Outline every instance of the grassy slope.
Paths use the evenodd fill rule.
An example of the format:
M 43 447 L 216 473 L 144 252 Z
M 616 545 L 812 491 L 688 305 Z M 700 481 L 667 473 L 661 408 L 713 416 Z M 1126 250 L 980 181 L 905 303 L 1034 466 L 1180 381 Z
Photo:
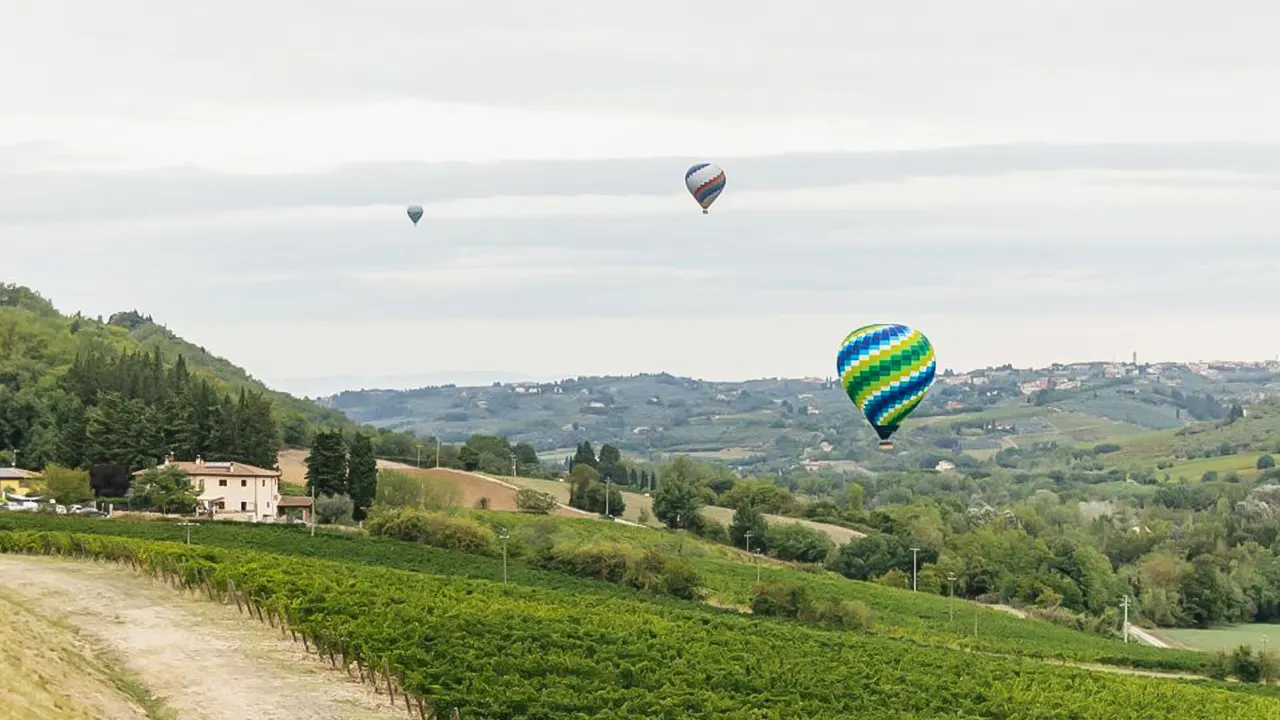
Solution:
M 1254 464 L 1261 454 L 1268 453 L 1280 456 L 1280 400 L 1271 400 L 1249 407 L 1249 416 L 1229 424 L 1217 421 L 1196 423 L 1177 430 L 1154 431 L 1114 440 L 1122 449 L 1100 457 L 1105 463 L 1125 466 L 1136 465 L 1154 468 L 1159 463 L 1174 463 L 1169 473 L 1196 479 L 1206 470 L 1216 470 L 1221 473 L 1236 470 L 1246 477 L 1256 474 Z M 1203 451 L 1216 448 L 1224 442 L 1237 448 L 1238 454 L 1203 458 Z M 1180 452 L 1191 459 L 1181 459 L 1176 456 Z
M 128 544 L 108 548 L 156 567 L 209 570 L 220 589 L 228 578 L 273 605 L 291 606 L 295 624 L 314 637 L 319 633 L 358 649 L 371 665 L 379 657 L 406 678 L 405 689 L 447 707 L 461 707 L 463 717 L 582 717 L 651 718 L 697 717 L 754 720 L 765 718 L 1080 718 L 1280 718 L 1280 700 L 1228 690 L 1225 685 L 1128 677 L 930 648 L 849 632 L 819 630 L 784 621 L 756 620 L 691 608 L 658 607 L 640 600 L 617 598 L 585 603 L 573 593 L 407 573 L 348 563 L 316 561 L 254 553 L 200 550 L 176 543 Z M 62 552 L 85 543 L 74 535 L 40 539 L 13 534 L 0 538 L 11 550 L 47 551 L 49 540 Z
M 848 580 L 830 573 L 810 574 L 773 561 L 759 566 L 762 579 L 798 581 L 807 585 L 813 596 L 864 601 L 874 612 L 874 634 L 907 640 L 922 645 L 973 649 L 996 653 L 1180 670 L 1197 670 L 1208 660 L 1198 653 L 1177 652 L 1121 643 L 1040 622 L 1025 620 L 962 600 L 955 601 L 956 622 L 950 622 L 947 598 Z M 213 523 L 193 530 L 192 539 L 195 544 L 298 554 L 423 572 L 489 579 L 501 578 L 501 561 L 495 558 L 458 554 L 392 540 L 322 534 L 308 539 L 304 528 Z M 511 528 L 513 556 L 518 554 L 521 540 L 551 523 L 556 543 L 580 544 L 604 539 L 682 556 L 699 571 L 718 604 L 732 606 L 746 605 L 758 568 L 741 550 L 705 543 L 685 533 L 658 532 L 598 521 L 540 517 L 509 513 L 475 513 L 481 520 Z M 113 534 L 147 539 L 180 540 L 185 529 L 165 522 L 88 519 L 0 512 L 0 529 L 50 529 Z M 586 596 L 642 598 L 646 601 L 719 612 L 683 601 L 656 599 L 608 584 L 532 569 L 515 556 L 509 563 L 510 582 L 537 587 L 555 587 Z M 979 619 L 979 636 L 972 635 L 974 613 Z
M 104 657 L 76 634 L 73 629 L 52 618 L 46 618 L 22 599 L 0 587 L 0 710 L 4 717 L 25 720 L 136 720 L 167 717 L 160 703 L 152 698 L 112 660 Z
M 1150 631 L 1158 637 L 1177 646 L 1205 652 L 1230 651 L 1243 644 L 1260 651 L 1266 645 L 1269 650 L 1280 644 L 1280 624 L 1258 624 L 1236 625 L 1209 629 L 1169 628 Z

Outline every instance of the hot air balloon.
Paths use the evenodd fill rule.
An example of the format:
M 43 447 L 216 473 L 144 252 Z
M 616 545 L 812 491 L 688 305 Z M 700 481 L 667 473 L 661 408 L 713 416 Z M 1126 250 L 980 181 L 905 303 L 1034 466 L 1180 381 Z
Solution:
M 707 214 L 709 208 L 722 192 L 725 186 L 726 178 L 724 171 L 713 163 L 700 163 L 694 165 L 687 170 L 685 179 L 688 190 L 703 209 L 703 214 Z
M 423 214 L 423 208 L 419 205 L 412 205 L 408 207 L 407 212 L 409 217 L 415 226 L 421 218 Z
M 856 329 L 844 339 L 837 356 L 837 371 L 846 394 L 863 413 L 880 438 L 880 450 L 892 449 L 890 438 L 904 420 L 923 399 L 935 376 L 936 362 L 934 350 L 929 340 L 918 331 L 900 324 L 873 324 Z

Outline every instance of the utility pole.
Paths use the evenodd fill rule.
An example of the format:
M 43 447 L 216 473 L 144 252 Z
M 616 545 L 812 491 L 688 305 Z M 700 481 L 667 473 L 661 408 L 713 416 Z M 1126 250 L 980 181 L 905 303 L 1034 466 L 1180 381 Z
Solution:
M 439 468 L 440 466 L 441 441 L 437 435 L 437 444 L 436 463 L 436 467 Z
M 509 534 L 505 527 L 500 526 L 497 528 L 497 533 L 498 537 L 501 541 L 502 547 L 503 569 L 503 578 L 502 580 L 504 587 L 507 583 L 507 542 Z
M 761 550 L 757 549 L 755 554 L 756 556 L 756 561 L 757 575 L 756 579 L 758 585 L 761 581 L 761 558 L 762 554 Z
M 176 523 L 181 526 L 185 526 L 186 530 L 186 544 L 189 545 L 191 544 L 191 527 L 195 525 L 195 523 L 184 521 L 182 522 Z
M 511 455 L 512 469 L 512 477 L 518 477 L 516 456 L 513 452 Z
M 1130 605 L 1130 598 L 1126 593 L 1122 600 L 1122 607 L 1124 611 L 1123 632 L 1124 642 L 1128 644 L 1129 638 L 1129 628 L 1128 613 Z
M 610 512 L 610 506 L 609 502 L 610 498 L 611 482 L 611 477 L 606 477 L 606 486 L 605 509 L 605 517 L 611 517 Z
M 311 488 L 311 494 L 312 504 L 310 512 L 310 535 L 313 539 L 315 535 L 316 513 L 316 508 L 315 503 L 316 497 L 314 483 Z
M 746 552 L 750 553 L 750 540 L 753 535 L 753 531 L 748 531 L 744 534 L 746 546 Z
M 917 590 L 917 554 L 920 548 L 912 547 L 911 550 L 913 554 L 912 590 L 914 592 Z
M 417 459 L 416 466 L 421 469 L 421 450 L 422 448 L 420 443 L 417 443 L 416 446 L 417 455 Z
M 954 573 L 949 573 L 947 577 L 950 586 L 949 609 L 949 621 L 954 623 L 954 583 L 957 578 Z

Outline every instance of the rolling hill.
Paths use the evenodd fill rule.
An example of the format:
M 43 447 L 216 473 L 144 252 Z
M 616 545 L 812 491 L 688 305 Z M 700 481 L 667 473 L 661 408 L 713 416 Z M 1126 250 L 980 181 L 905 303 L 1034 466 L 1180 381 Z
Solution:
M 563 458 L 582 440 L 613 444 L 634 458 L 653 460 L 676 452 L 761 469 L 788 469 L 806 458 L 815 461 L 867 461 L 873 470 L 883 458 L 867 450 L 873 434 L 833 379 L 766 379 L 731 384 L 655 374 L 624 377 L 581 377 L 553 383 L 494 384 L 486 387 L 441 386 L 406 390 L 364 390 L 344 392 L 318 401 L 366 424 L 434 434 L 456 442 L 475 432 L 498 434 L 533 445 L 545 461 Z M 1150 364 L 1083 363 L 1024 370 L 1003 367 L 943 375 L 895 441 L 905 449 L 961 450 L 977 458 L 989 457 L 1002 448 L 1045 441 L 1093 444 L 1225 418 L 1232 405 L 1253 403 L 1280 392 L 1280 363 Z

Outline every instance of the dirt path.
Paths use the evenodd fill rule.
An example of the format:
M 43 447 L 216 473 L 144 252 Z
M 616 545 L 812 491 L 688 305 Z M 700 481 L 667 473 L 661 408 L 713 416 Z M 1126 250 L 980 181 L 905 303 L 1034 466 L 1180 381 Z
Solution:
M 262 624 L 247 620 L 234 609 L 181 593 L 117 566 L 39 557 L 0 555 L 0 588 L 45 618 L 58 618 L 119 658 L 125 670 L 165 703 L 180 720 L 372 720 L 407 717 L 403 709 L 395 710 L 365 687 L 329 667 Z

